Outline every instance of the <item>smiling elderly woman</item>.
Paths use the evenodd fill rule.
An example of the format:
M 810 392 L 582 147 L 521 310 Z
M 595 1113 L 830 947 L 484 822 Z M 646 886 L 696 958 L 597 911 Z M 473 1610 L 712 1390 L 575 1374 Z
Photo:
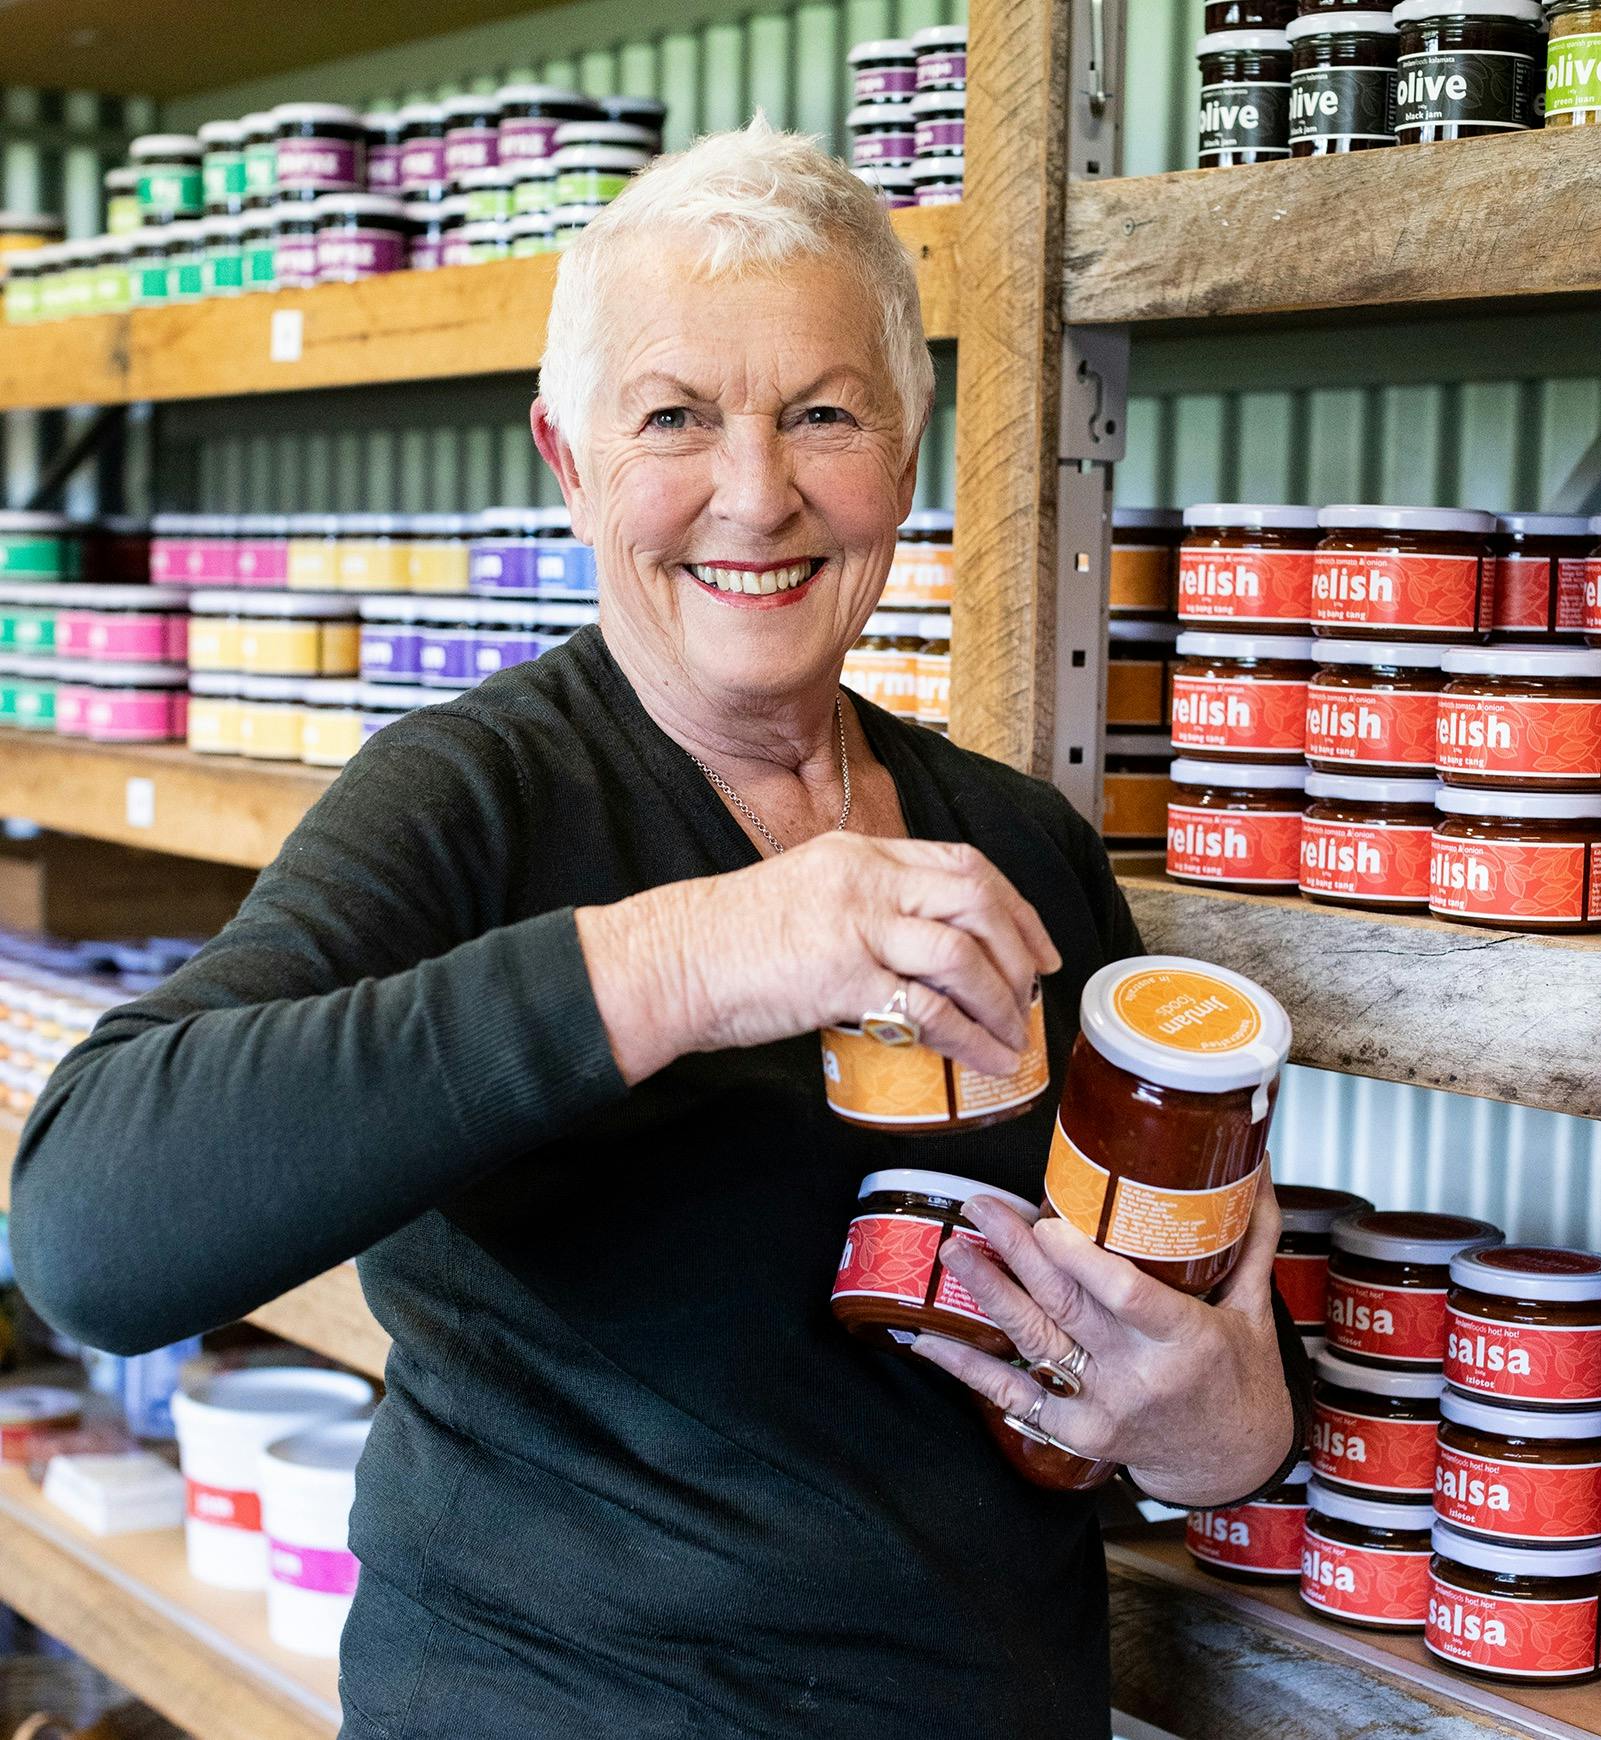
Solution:
M 1014 1068 L 1036 974 L 1059 1073 L 1087 975 L 1140 945 L 1097 839 L 1056 792 L 840 693 L 841 662 L 876 604 L 909 503 L 932 383 L 911 266 L 869 190 L 807 142 L 756 125 L 654 166 L 590 227 L 562 261 L 533 432 L 598 560 L 602 620 L 558 651 L 383 730 L 316 805 L 225 932 L 161 989 L 112 1014 L 56 1072 L 27 1130 L 15 1170 L 13 1236 L 22 1288 L 51 1322 L 94 1346 L 134 1352 L 222 1323 L 358 1252 L 365 1291 L 394 1344 L 351 1524 L 362 1573 L 341 1659 L 346 1740 L 747 1739 L 1070 1740 L 1108 1732 L 1107 1606 L 1092 1503 L 1025 1485 L 999 1455 L 957 1377 L 1177 1502 L 1222 1503 L 1270 1480 L 1300 1440 L 1269 1288 L 1277 1212 L 1265 1191 L 1229 1296 L 1208 1305 L 1172 1293 L 1055 1221 L 1034 1230 L 991 1198 L 972 1209 L 1024 1286 L 974 1255 L 951 1263 L 1032 1358 L 1091 1351 L 1083 1397 L 1042 1400 L 1031 1379 L 989 1357 L 925 1336 L 914 1360 L 879 1353 L 839 1331 L 827 1304 L 841 1237 L 864 1173 L 910 1161 L 1038 1198 L 1052 1113 L 915 1146 L 843 1124 L 824 1108 L 815 1030 L 904 997 L 930 1044 L 991 1074 Z

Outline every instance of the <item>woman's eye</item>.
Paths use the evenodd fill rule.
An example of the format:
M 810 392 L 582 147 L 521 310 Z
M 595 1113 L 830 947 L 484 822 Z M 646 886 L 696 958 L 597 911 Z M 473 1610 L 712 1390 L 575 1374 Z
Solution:
M 687 427 L 688 411 L 681 406 L 653 411 L 647 420 L 647 426 L 653 429 L 668 431 L 678 431 Z
M 805 415 L 807 423 L 812 426 L 823 426 L 849 422 L 849 414 L 841 407 L 824 405 L 808 407 Z

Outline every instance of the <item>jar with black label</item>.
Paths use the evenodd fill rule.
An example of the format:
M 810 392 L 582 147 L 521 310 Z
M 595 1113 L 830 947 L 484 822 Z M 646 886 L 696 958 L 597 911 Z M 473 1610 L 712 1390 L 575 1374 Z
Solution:
M 1202 79 L 1198 159 L 1200 167 L 1228 167 L 1281 159 L 1289 156 L 1290 43 L 1283 30 L 1231 30 L 1204 35 L 1196 45 Z
M 1290 154 L 1299 157 L 1344 153 L 1393 146 L 1398 43 L 1396 27 L 1389 13 L 1375 9 L 1321 13 L 1297 18 L 1287 29 L 1293 56 L 1290 101 Z
M 1544 117 L 1542 11 L 1538 0 L 1403 0 L 1393 15 L 1400 34 L 1396 132 L 1403 144 L 1461 139 L 1540 126 Z

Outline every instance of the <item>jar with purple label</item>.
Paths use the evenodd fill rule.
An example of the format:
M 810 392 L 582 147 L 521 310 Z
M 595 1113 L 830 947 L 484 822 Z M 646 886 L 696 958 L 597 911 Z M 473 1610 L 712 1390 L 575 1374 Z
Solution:
M 923 92 L 913 97 L 910 105 L 915 119 L 916 154 L 920 158 L 964 155 L 965 151 L 965 121 L 966 93 L 965 89 Z
M 963 198 L 965 156 L 958 155 L 920 159 L 909 171 L 911 184 L 915 190 L 915 203 L 919 206 L 945 205 L 957 203 Z
M 421 642 L 419 654 L 421 681 L 424 686 L 460 689 L 475 682 L 474 655 L 481 603 L 473 600 L 441 600 L 416 601 L 417 625 Z
M 289 521 L 286 515 L 261 514 L 240 516 L 236 523 L 236 542 L 234 554 L 235 578 L 238 586 L 277 589 L 287 586 Z
M 603 119 L 599 105 L 575 92 L 553 85 L 524 83 L 504 86 L 496 94 L 500 112 L 498 132 L 498 160 L 505 165 L 541 160 L 553 154 L 555 132 L 563 123 Z
M 419 600 L 400 597 L 373 597 L 360 600 L 360 673 L 363 681 L 369 683 L 417 683 L 421 681 L 421 632 L 418 615 Z
M 145 586 L 65 586 L 51 595 L 58 605 L 55 627 L 55 647 L 58 657 L 113 663 L 185 663 L 187 659 L 188 593 L 184 588 Z
M 272 211 L 275 287 L 281 289 L 314 287 L 318 280 L 317 217 L 309 200 L 278 204 Z
M 916 205 L 916 192 L 910 166 L 889 168 L 875 167 L 854 170 L 856 177 L 875 190 L 886 208 L 892 210 L 907 208 Z
M 444 164 L 447 179 L 453 179 L 470 170 L 498 164 L 498 134 L 501 111 L 497 95 L 484 93 L 466 93 L 446 99 L 442 105 L 444 120 Z
M 498 163 L 462 172 L 453 179 L 456 192 L 465 202 L 466 222 L 507 222 L 511 216 L 511 171 Z
M 326 103 L 285 103 L 272 109 L 277 139 L 276 174 L 278 201 L 311 200 L 328 193 L 359 191 L 365 184 L 366 133 L 360 114 L 346 105 Z
M 471 673 L 474 681 L 480 681 L 502 670 L 537 658 L 542 649 L 537 631 L 542 607 L 530 602 L 484 601 L 476 605 L 477 626 L 473 636 Z
M 967 28 L 965 24 L 926 27 L 913 33 L 911 43 L 916 60 L 916 89 L 921 92 L 966 88 Z
M 188 672 L 182 665 L 157 662 L 91 666 L 85 674 L 90 679 L 80 690 L 82 734 L 92 741 L 114 743 L 157 742 L 183 740 L 187 729 Z
M 450 213 L 451 200 L 410 200 L 403 205 L 410 224 L 408 264 L 411 269 L 431 270 L 443 265 L 443 253 Z M 455 215 L 458 226 L 461 220 L 459 209 Z
M 366 145 L 367 187 L 372 193 L 395 194 L 401 189 L 401 159 L 403 144 L 404 124 L 398 111 L 373 111 L 363 115 L 362 122 Z
M 852 72 L 854 105 L 899 103 L 908 100 L 916 88 L 916 57 L 911 41 L 902 39 L 879 39 L 858 43 L 849 50 L 846 61 Z
M 438 104 L 422 102 L 404 105 L 398 112 L 402 126 L 400 165 L 400 191 L 412 197 L 443 198 L 447 187 L 445 160 L 445 114 Z
M 548 214 L 555 208 L 554 192 L 556 161 L 553 154 L 538 160 L 526 160 L 513 164 L 510 169 L 510 202 L 513 217 L 534 214 Z
M 499 507 L 486 509 L 478 515 L 469 558 L 469 585 L 472 593 L 532 593 L 538 584 L 537 568 L 539 520 L 537 510 Z
M 910 104 L 883 103 L 854 108 L 846 117 L 852 140 L 852 161 L 854 168 L 910 164 L 916 157 L 916 118 Z
M 667 111 L 666 103 L 654 98 L 617 94 L 596 99 L 603 118 L 608 121 L 631 125 L 649 132 L 653 137 L 652 155 L 660 154 Z
M 314 202 L 318 282 L 352 282 L 404 269 L 408 263 L 411 222 L 404 204 L 398 198 L 377 194 L 348 193 L 326 195 Z

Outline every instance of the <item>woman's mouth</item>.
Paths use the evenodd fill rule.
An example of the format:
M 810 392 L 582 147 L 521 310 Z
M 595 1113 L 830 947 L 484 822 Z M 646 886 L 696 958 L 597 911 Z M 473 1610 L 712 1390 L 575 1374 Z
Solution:
M 682 566 L 703 587 L 722 594 L 760 597 L 794 593 L 805 587 L 825 565 L 825 558 L 805 558 L 787 562 L 746 565 L 732 562 L 687 563 Z

